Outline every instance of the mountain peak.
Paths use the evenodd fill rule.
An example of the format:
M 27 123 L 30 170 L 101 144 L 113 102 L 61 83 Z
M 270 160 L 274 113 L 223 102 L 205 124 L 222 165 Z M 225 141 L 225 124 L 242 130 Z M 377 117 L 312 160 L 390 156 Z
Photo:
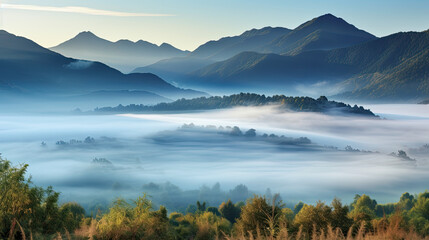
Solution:
M 351 35 L 356 36 L 360 36 L 366 39 L 370 40 L 375 38 L 375 36 L 357 28 L 343 19 L 335 16 L 329 13 L 328 14 L 322 15 L 304 23 L 295 29 L 294 31 L 302 31 L 308 34 L 309 33 L 317 31 L 325 31 L 333 33 Z
M 99 38 L 99 37 L 95 35 L 95 34 L 90 31 L 85 31 L 81 32 L 74 37 L 77 38 L 83 38 L 87 39 L 92 38 Z
M 334 15 L 330 13 L 329 13 L 322 15 L 316 18 L 319 19 L 342 19 L 340 18 L 339 18 Z
M 348 23 L 344 20 L 341 18 L 337 17 L 332 14 L 328 13 L 328 14 L 323 15 L 315 18 L 303 24 L 301 27 L 315 26 L 320 27 L 335 27 L 333 26 L 342 27 L 350 27 L 354 26 Z
M 175 47 L 168 43 L 163 43 L 158 47 L 165 49 L 177 49 Z
M 239 36 L 242 37 L 250 37 L 258 35 L 263 35 L 272 33 L 277 32 L 281 32 L 285 34 L 291 31 L 291 30 L 286 28 L 280 27 L 274 27 L 269 26 L 262 28 L 258 29 L 254 28 L 250 30 L 246 31 Z

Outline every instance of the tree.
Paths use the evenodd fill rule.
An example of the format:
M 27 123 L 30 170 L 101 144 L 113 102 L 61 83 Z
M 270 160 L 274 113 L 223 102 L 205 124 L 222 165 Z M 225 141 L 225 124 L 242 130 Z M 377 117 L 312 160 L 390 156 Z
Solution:
M 415 202 L 414 196 L 407 192 L 403 194 L 402 194 L 400 198 L 399 205 L 400 208 L 404 210 L 410 210 L 413 206 Z
M 239 218 L 240 217 L 241 209 L 233 204 L 231 200 L 229 200 L 225 203 L 224 201 L 219 207 L 219 212 L 220 212 L 222 217 L 223 217 L 232 223 L 235 223 L 237 218 Z
M 299 203 L 294 206 L 294 211 L 293 209 L 294 214 L 298 214 L 301 209 L 303 208 L 304 204 L 304 203 L 300 201 Z
M 247 187 L 245 185 L 241 184 L 239 185 L 237 185 L 234 189 L 230 190 L 229 195 L 231 200 L 235 202 L 241 201 L 245 201 L 249 196 L 249 191 Z
M 303 231 L 308 233 L 312 233 L 314 226 L 316 231 L 322 230 L 326 230 L 327 226 L 332 222 L 332 208 L 321 202 L 317 202 L 316 206 L 310 205 L 304 204 L 304 205 L 297 215 L 295 216 L 294 223 L 298 226 L 302 227 Z
M 365 228 L 370 230 L 371 226 L 371 220 L 373 220 L 376 216 L 375 212 L 377 204 L 377 202 L 369 197 L 368 195 L 363 194 L 362 196 L 358 195 L 355 196 L 355 199 L 351 206 L 352 209 L 348 216 L 353 219 L 354 225 L 357 228 L 361 226 L 364 221 L 365 224 Z
M 71 232 L 75 229 L 79 228 L 81 222 L 85 217 L 85 210 L 82 206 L 75 202 L 70 202 L 62 205 L 59 210 L 61 215 L 61 217 L 66 224 L 65 225 L 65 226 L 69 232 Z
M 275 204 L 276 202 L 274 197 L 272 204 L 269 204 L 264 196 L 255 196 L 248 200 L 246 205 L 242 209 L 240 217 L 237 221 L 237 226 L 241 233 L 245 235 L 249 233 L 256 236 L 258 232 L 267 236 L 274 236 L 279 229 L 279 220 L 282 214 L 282 211 L 279 205 Z
M 414 227 L 415 227 L 417 232 L 424 235 L 429 235 L 429 192 L 425 190 L 425 192 L 419 194 L 415 203 L 411 210 L 410 210 L 408 214 L 410 219 L 410 221 Z
M 336 198 L 335 197 L 331 204 L 333 208 L 331 219 L 331 226 L 335 229 L 339 228 L 340 230 L 341 228 L 342 233 L 346 234 L 351 226 L 352 226 L 353 222 L 348 216 L 348 212 L 349 212 L 348 206 L 342 204 L 340 200 Z
M 221 216 L 221 214 L 218 209 L 219 208 L 213 207 L 208 207 L 207 210 L 207 212 L 210 212 L 217 216 Z
M 64 228 L 67 218 L 63 217 L 70 213 L 68 208 L 60 212 L 58 204 L 59 193 L 55 192 L 51 187 L 44 189 L 36 186 L 32 186 L 30 179 L 25 176 L 28 165 L 23 165 L 16 167 L 12 166 L 10 162 L 0 158 L 0 192 L 2 193 L 0 196 L 0 239 L 4 238 L 13 239 L 17 237 L 23 238 L 30 233 L 30 239 L 32 233 L 50 234 L 64 231 Z M 68 228 L 72 231 L 79 226 L 75 225 Z
M 31 210 L 30 185 L 29 187 L 30 180 L 25 177 L 28 165 L 23 165 L 19 167 L 12 167 L 10 162 L 0 159 L 0 192 L 2 193 L 0 197 L 0 216 L 2 224 L 2 229 L 1 237 L 6 238 L 13 239 L 18 227 L 22 229 L 21 224 L 26 215 L 31 214 Z M 21 234 L 25 234 L 21 229 Z
M 206 202 L 200 203 L 200 201 L 197 201 L 197 213 L 201 213 L 206 211 Z

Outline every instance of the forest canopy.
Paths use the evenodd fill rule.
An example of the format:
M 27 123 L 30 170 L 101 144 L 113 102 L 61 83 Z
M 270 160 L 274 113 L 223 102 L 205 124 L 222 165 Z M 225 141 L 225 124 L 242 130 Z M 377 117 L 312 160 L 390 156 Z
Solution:
M 59 194 L 50 187 L 44 189 L 33 185 L 26 175 L 28 165 L 13 166 L 10 161 L 0 159 L 0 189 L 2 193 L 0 200 L 0 239 L 7 239 L 142 239 L 347 239 L 394 239 L 423 239 L 429 235 L 429 191 L 414 195 L 404 192 L 397 203 L 381 204 L 367 195 L 356 195 L 353 202 L 347 206 L 335 198 L 331 203 L 319 202 L 308 204 L 300 202 L 294 206 L 289 206 L 283 203 L 277 194 L 264 196 L 254 195 L 245 202 L 236 202 L 226 199 L 218 206 L 211 206 L 204 202 L 197 201 L 195 205 L 189 205 L 185 212 L 169 212 L 165 206 L 154 207 L 150 197 L 144 194 L 134 200 L 116 199 L 107 211 L 89 215 L 85 211 L 78 203 L 72 202 L 59 204 Z

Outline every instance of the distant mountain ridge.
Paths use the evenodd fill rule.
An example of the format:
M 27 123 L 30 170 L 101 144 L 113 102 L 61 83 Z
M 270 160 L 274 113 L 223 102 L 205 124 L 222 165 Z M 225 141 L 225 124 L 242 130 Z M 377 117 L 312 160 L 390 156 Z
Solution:
M 224 87 L 231 85 L 246 87 L 251 86 L 258 89 L 270 89 L 282 87 L 292 89 L 298 84 L 307 84 L 307 88 L 312 84 L 323 82 L 329 82 L 329 88 L 338 88 L 339 91 L 337 97 L 348 99 L 383 100 L 417 100 L 429 97 L 429 31 L 423 32 L 413 32 L 399 33 L 348 47 L 326 51 L 309 51 L 293 56 L 271 54 L 243 53 L 227 60 L 210 65 L 193 73 L 194 77 L 189 79 L 189 85 Z
M 290 29 L 279 27 L 267 27 L 260 29 L 253 29 L 245 32 L 237 36 L 225 37 L 215 41 L 210 41 L 200 46 L 192 52 L 186 57 L 166 59 L 150 65 L 137 68 L 132 71 L 141 73 L 150 72 L 155 73 L 163 77 L 174 79 L 179 75 L 185 75 L 216 62 L 227 59 L 244 51 L 263 51 L 266 45 L 270 43 L 275 39 L 290 32 Z
M 109 41 L 99 37 L 91 32 L 87 31 L 80 33 L 73 38 L 54 47 L 50 48 L 52 50 L 66 56 L 75 58 L 102 62 L 110 66 L 125 72 L 129 72 L 139 66 L 143 66 L 154 63 L 160 60 L 175 57 L 182 57 L 188 55 L 188 52 L 176 48 L 169 44 L 165 43 L 158 45 L 142 40 L 135 42 L 128 40 L 121 40 L 114 42 Z
M 131 90 L 148 91 L 169 98 L 175 99 L 185 97 L 203 96 L 208 94 L 196 91 L 181 89 L 174 86 L 166 82 L 154 74 L 123 74 L 116 70 L 98 62 L 93 62 L 68 58 L 44 48 L 40 46 L 32 41 L 25 38 L 16 36 L 0 29 L 0 72 L 3 74 L 0 82 L 0 89 L 3 98 L 8 95 L 22 97 L 64 96 L 76 94 L 83 94 L 95 91 L 104 90 Z
M 278 27 L 267 27 L 260 29 L 253 29 L 245 32 L 238 36 L 228 37 L 222 38 L 218 40 L 214 41 L 210 41 L 200 46 L 190 54 L 191 57 L 206 58 L 217 61 L 227 59 L 231 57 L 244 51 L 253 51 L 257 52 L 264 51 L 265 46 L 269 44 L 276 39 L 282 36 L 291 32 L 292 30 L 286 28 Z
M 184 83 L 185 87 L 189 79 L 195 76 L 195 72 L 206 72 L 205 68 L 216 61 L 220 62 L 225 61 L 232 62 L 245 52 L 253 52 L 261 54 L 271 54 L 271 53 L 291 56 L 310 51 L 319 50 L 327 50 L 346 47 L 376 39 L 376 37 L 371 34 L 359 29 L 340 18 L 335 17 L 331 14 L 326 14 L 309 21 L 292 30 L 284 28 L 273 28 L 269 27 L 249 30 L 238 36 L 222 38 L 216 41 L 210 41 L 202 45 L 190 54 L 187 58 L 164 60 L 148 66 L 135 69 L 133 72 L 151 72 L 164 77 L 172 79 L 179 84 Z M 191 61 L 196 61 L 200 59 L 201 65 L 193 65 L 187 64 Z M 170 69 L 178 69 L 176 72 Z
M 350 24 L 341 18 L 336 17 L 331 14 L 326 14 L 313 19 L 299 26 L 289 33 L 282 36 L 276 39 L 266 47 L 268 52 L 282 54 L 295 55 L 305 51 L 320 50 L 327 50 L 346 47 L 376 39 L 374 35 L 361 30 Z

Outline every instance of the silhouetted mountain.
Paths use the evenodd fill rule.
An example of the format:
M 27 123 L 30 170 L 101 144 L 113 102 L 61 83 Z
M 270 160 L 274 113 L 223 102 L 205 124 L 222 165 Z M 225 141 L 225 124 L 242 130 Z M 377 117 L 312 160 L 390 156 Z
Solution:
M 244 51 L 263 51 L 264 48 L 275 39 L 290 32 L 291 30 L 279 27 L 275 28 L 270 27 L 266 27 L 261 29 L 253 29 L 245 32 L 238 36 L 227 37 L 216 40 L 210 41 L 202 45 L 195 50 L 187 57 L 166 59 L 145 67 L 136 68 L 133 72 L 139 72 L 141 73 L 150 72 L 169 79 L 175 79 L 179 76 L 183 76 L 189 73 L 209 65 L 217 61 L 225 60 L 235 55 Z
M 185 80 L 183 80 L 183 84 L 189 86 L 198 86 L 205 89 L 218 89 L 216 90 L 229 89 L 243 90 L 250 91 L 276 93 L 286 92 L 292 95 L 298 95 L 302 94 L 314 96 L 321 94 L 319 93 L 334 94 L 338 92 L 323 92 L 321 86 L 315 86 L 317 91 L 312 93 L 311 85 L 323 82 L 331 83 L 336 83 L 348 78 L 356 71 L 354 66 L 340 63 L 333 63 L 325 61 L 326 54 L 322 51 L 305 53 L 295 56 L 289 56 L 273 54 L 263 54 L 251 52 L 245 52 L 227 60 L 210 65 L 195 72 Z M 304 91 L 297 90 L 297 86 L 306 86 Z
M 162 60 L 154 64 L 143 67 L 136 68 L 132 73 L 154 73 L 163 78 L 173 81 L 179 76 L 185 76 L 191 72 L 209 65 L 215 62 L 215 61 L 208 59 L 204 59 L 192 57 L 183 57 L 181 58 L 174 58 Z
M 253 29 L 245 32 L 239 36 L 227 37 L 214 41 L 210 41 L 202 45 L 195 50 L 191 54 L 192 57 L 202 58 L 206 58 L 217 61 L 224 60 L 234 56 L 235 55 L 245 51 L 264 52 L 265 47 L 273 41 L 281 36 L 286 35 L 292 31 L 289 29 L 278 27 L 274 28 L 270 27 L 266 27 L 261 29 Z
M 188 52 L 180 50 L 166 43 L 161 44 L 160 46 L 141 40 L 134 42 L 127 40 L 120 40 L 116 42 L 112 42 L 99 37 L 90 32 L 82 32 L 73 38 L 50 49 L 54 51 L 69 57 L 94 61 L 100 61 L 110 66 L 125 72 L 129 72 L 137 67 L 139 67 L 155 63 L 160 60 L 175 57 L 187 56 Z
M 206 95 L 205 93 L 189 90 L 179 89 L 152 74 L 124 74 L 99 62 L 93 62 L 68 58 L 44 48 L 38 45 L 32 41 L 22 37 L 18 37 L 5 31 L 0 31 L 0 71 L 2 75 L 0 87 L 4 91 L 10 92 L 13 89 L 16 94 L 23 94 L 27 96 L 34 95 L 44 96 L 51 95 L 57 96 L 75 94 L 82 94 L 94 91 L 105 90 L 139 90 L 152 92 L 170 98 L 192 97 Z
M 360 43 L 369 41 L 375 39 L 376 37 L 362 30 L 357 29 L 356 27 L 348 23 L 342 19 L 336 17 L 331 14 L 327 14 L 313 19 L 301 25 L 289 33 L 282 36 L 276 39 L 271 43 L 267 47 L 266 51 L 273 53 L 293 55 L 306 51 L 317 50 L 327 50 L 351 46 Z
M 222 70 L 216 72 L 219 75 L 230 75 L 226 72 L 225 64 L 234 64 L 243 57 L 242 52 L 273 53 L 287 55 L 296 55 L 303 52 L 318 50 L 327 50 L 345 47 L 376 39 L 376 37 L 362 30 L 360 30 L 345 21 L 330 14 L 326 14 L 305 23 L 293 30 L 282 28 L 273 28 L 269 27 L 249 30 L 238 36 L 222 38 L 216 41 L 211 41 L 204 44 L 199 47 L 186 58 L 167 59 L 151 65 L 136 69 L 132 72 L 151 72 L 166 78 L 172 79 L 180 85 L 186 86 L 189 79 L 189 75 L 201 74 L 205 76 L 208 70 L 203 68 L 216 61 L 223 61 L 228 59 L 228 61 L 218 65 L 222 65 Z M 278 69 L 270 74 L 283 77 L 283 73 L 297 64 L 292 64 L 289 68 Z M 318 66 L 313 63 L 304 63 L 305 66 Z M 240 67 L 232 72 L 242 72 L 244 69 Z M 291 62 L 286 57 L 280 61 Z M 298 68 L 308 71 L 303 65 Z M 333 76 L 329 72 L 327 77 Z M 274 66 L 268 66 L 271 70 Z M 319 71 L 327 72 L 319 68 Z M 249 65 L 243 68 L 252 67 Z M 208 69 L 213 69 L 213 67 L 208 67 Z M 321 78 L 325 78 L 322 74 Z
M 341 95 L 341 97 L 355 99 L 363 99 L 367 100 L 378 99 L 394 100 L 395 99 L 405 99 L 417 101 L 429 98 L 429 31 L 423 32 L 408 32 L 398 33 L 363 44 L 347 48 L 330 51 L 326 59 L 331 62 L 339 62 L 357 67 L 359 72 L 343 83 L 342 87 L 350 92 Z
M 186 84 L 194 86 L 207 86 L 219 88 L 240 87 L 246 90 L 266 90 L 281 89 L 290 91 L 300 85 L 304 85 L 305 90 L 311 90 L 311 86 L 326 92 L 333 89 L 339 92 L 348 92 L 339 96 L 344 98 L 384 100 L 405 99 L 420 99 L 429 97 L 429 43 L 429 31 L 419 33 L 413 32 L 395 34 L 351 47 L 326 51 L 311 51 L 292 56 L 271 54 L 243 53 L 224 61 L 216 63 L 194 72 L 194 76 Z

